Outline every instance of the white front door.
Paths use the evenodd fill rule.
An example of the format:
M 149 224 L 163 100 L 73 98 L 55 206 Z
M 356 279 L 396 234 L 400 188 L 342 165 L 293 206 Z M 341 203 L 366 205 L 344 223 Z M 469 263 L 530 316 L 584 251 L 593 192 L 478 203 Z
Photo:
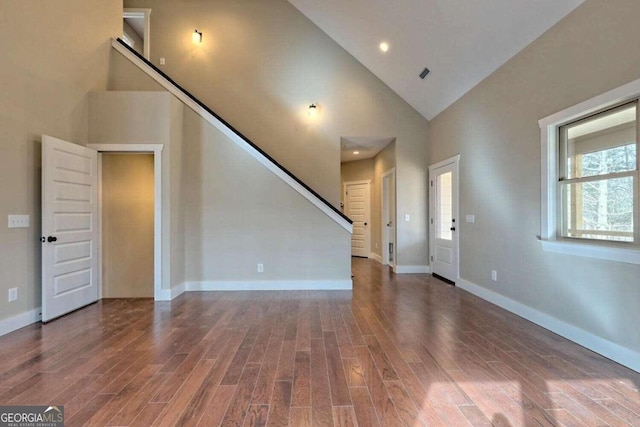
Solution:
M 458 277 L 458 197 L 457 193 L 458 183 L 458 162 L 457 157 L 440 163 L 429 168 L 430 182 L 430 202 L 431 267 L 432 273 L 454 283 Z
M 98 236 L 97 151 L 48 136 L 43 136 L 42 147 L 42 321 L 46 322 L 98 300 Z
M 369 257 L 370 251 L 370 188 L 370 183 L 367 181 L 359 181 L 357 182 L 348 182 L 344 184 L 345 196 L 345 213 L 353 222 L 352 245 L 352 256 Z

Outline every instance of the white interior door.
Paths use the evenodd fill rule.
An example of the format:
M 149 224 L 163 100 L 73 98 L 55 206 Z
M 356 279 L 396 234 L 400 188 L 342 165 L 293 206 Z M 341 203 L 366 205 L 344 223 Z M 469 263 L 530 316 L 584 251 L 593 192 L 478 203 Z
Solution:
M 344 184 L 345 194 L 345 213 L 353 222 L 352 245 L 352 256 L 369 257 L 370 253 L 370 185 L 369 181 L 361 181 L 357 182 L 348 182 Z
M 457 158 L 430 167 L 430 184 L 431 192 L 430 196 L 431 214 L 430 224 L 431 236 L 431 268 L 433 273 L 454 283 L 457 279 L 458 273 L 458 197 L 457 193 L 458 183 L 458 165 Z
M 395 230 L 396 226 L 395 209 L 395 172 L 393 171 L 382 175 L 382 251 L 383 265 L 395 266 Z
M 43 135 L 42 149 L 42 321 L 46 322 L 98 300 L 98 238 L 97 151 L 92 149 Z

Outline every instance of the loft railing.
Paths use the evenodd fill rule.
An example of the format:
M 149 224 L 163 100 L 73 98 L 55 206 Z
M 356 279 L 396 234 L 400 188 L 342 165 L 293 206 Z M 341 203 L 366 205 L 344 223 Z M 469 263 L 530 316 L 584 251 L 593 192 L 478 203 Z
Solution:
M 293 174 L 245 136 L 193 95 L 181 86 L 170 77 L 119 38 L 112 41 L 112 46 L 157 82 L 217 128 L 278 176 L 349 232 L 352 233 L 352 221 L 339 210 Z

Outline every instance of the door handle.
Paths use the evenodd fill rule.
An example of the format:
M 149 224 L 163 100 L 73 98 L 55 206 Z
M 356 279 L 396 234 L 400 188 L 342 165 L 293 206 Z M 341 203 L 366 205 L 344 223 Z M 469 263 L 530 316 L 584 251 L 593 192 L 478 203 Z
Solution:
M 455 231 L 456 230 L 455 227 L 451 227 L 450 229 L 451 231 Z
M 367 222 L 366 223 L 365 221 L 364 226 L 367 226 Z
M 392 222 L 391 221 L 385 225 L 388 227 L 391 227 L 392 226 Z
M 47 238 L 47 242 L 52 243 L 50 242 L 55 242 L 57 241 L 57 237 L 53 236 L 48 236 Z

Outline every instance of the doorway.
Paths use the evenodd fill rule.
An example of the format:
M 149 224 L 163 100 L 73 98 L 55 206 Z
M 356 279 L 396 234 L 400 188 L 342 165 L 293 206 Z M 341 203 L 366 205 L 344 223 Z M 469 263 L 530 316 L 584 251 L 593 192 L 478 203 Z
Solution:
M 345 213 L 353 222 L 352 245 L 352 256 L 369 258 L 370 254 L 370 242 L 371 238 L 370 227 L 370 180 L 365 181 L 360 181 L 344 182 L 344 189 Z
M 102 277 L 102 298 L 152 298 L 154 294 L 153 272 L 154 258 L 153 248 L 154 234 L 154 163 L 153 154 L 143 153 L 101 153 L 101 181 Z
M 151 9 L 135 8 L 125 8 L 123 11 L 123 29 L 122 40 L 133 49 L 149 61 L 150 58 L 150 19 Z
M 444 280 L 454 285 L 459 275 L 459 249 L 458 194 L 458 175 L 459 155 L 429 167 L 430 209 L 430 252 L 431 270 L 433 275 Z
M 154 184 L 153 199 L 154 209 L 153 226 L 154 230 L 153 247 L 153 295 L 155 300 L 166 300 L 170 298 L 162 288 L 163 279 L 162 268 L 164 259 L 162 249 L 163 238 L 162 227 L 163 222 L 162 185 L 162 156 L 163 144 L 89 144 L 88 147 L 98 151 L 98 168 L 100 186 L 101 188 L 102 166 L 101 158 L 106 153 L 150 153 L 153 157 L 153 176 Z M 101 278 L 103 269 L 102 260 L 102 250 L 99 257 L 100 264 L 99 269 Z M 99 212 L 99 223 L 103 223 L 102 213 L 102 209 Z M 102 288 L 99 296 L 102 298 Z M 102 241 L 102 232 L 100 236 L 100 241 Z M 102 196 L 102 192 L 100 188 L 100 197 Z
M 388 265 L 395 269 L 396 261 L 396 250 L 395 246 L 396 238 L 396 217 L 395 177 L 395 169 L 391 169 L 382 175 L 381 195 L 382 207 L 382 228 L 381 232 L 382 240 L 382 261 L 383 265 Z

